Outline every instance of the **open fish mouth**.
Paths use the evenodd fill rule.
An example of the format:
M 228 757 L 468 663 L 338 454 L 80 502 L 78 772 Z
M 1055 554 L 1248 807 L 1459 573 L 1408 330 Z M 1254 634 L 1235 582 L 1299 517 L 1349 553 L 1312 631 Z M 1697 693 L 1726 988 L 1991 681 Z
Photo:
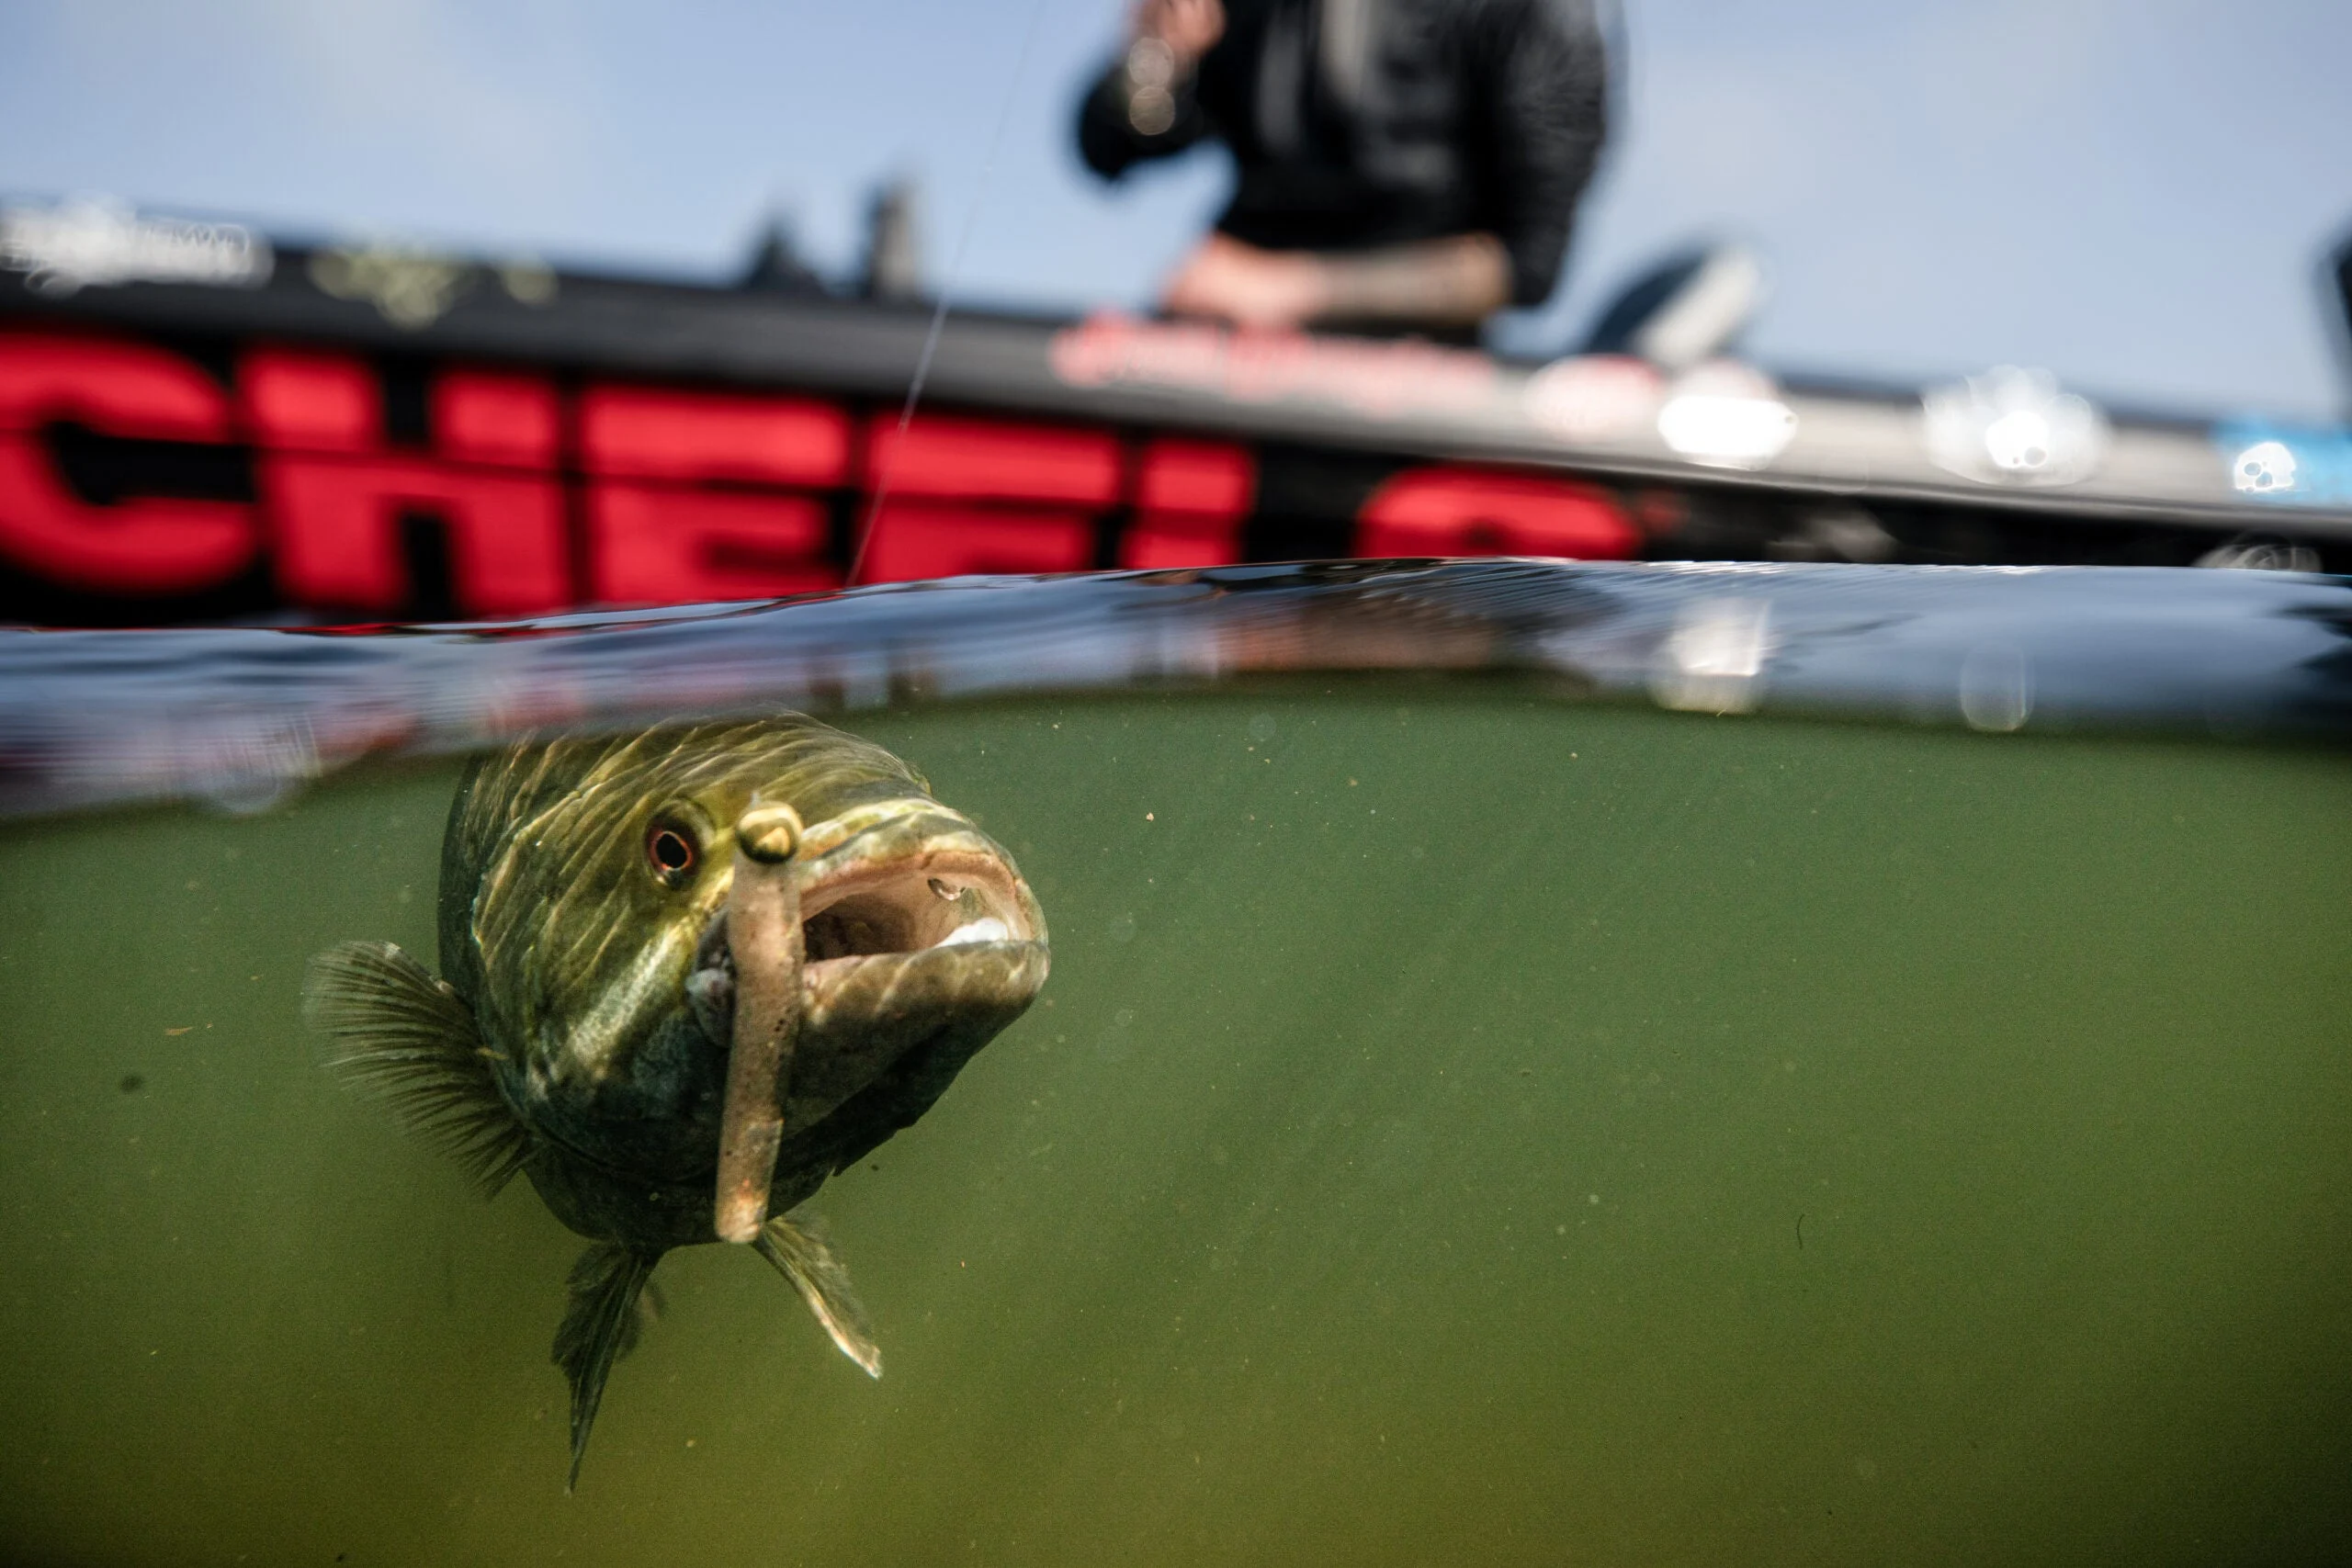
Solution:
M 996 847 L 967 823 L 942 814 L 855 830 L 828 846 L 830 822 L 808 832 L 797 874 L 805 956 L 804 980 L 813 995 L 820 995 L 865 959 L 978 942 L 1041 942 L 1044 933 L 1035 901 Z
M 944 1058 L 948 1072 L 1027 1008 L 1046 976 L 1047 953 L 1042 911 L 1007 857 L 966 818 L 936 805 L 910 811 L 902 801 L 805 827 L 788 807 L 754 803 L 737 823 L 733 882 L 700 942 L 685 993 L 699 1027 L 729 1051 L 714 1225 L 722 1240 L 753 1241 L 762 1234 L 779 1153 L 786 1142 L 811 1133 L 854 1097 L 922 1077 Z
M 1000 850 L 962 818 L 944 812 L 860 827 L 849 818 L 808 829 L 792 875 L 800 902 L 801 985 L 808 1022 L 821 1024 L 857 987 L 851 978 L 877 960 L 896 960 L 884 967 L 899 971 L 911 955 L 980 944 L 1015 943 L 1037 947 L 1037 963 L 1014 964 L 1015 970 L 1037 969 L 1030 993 L 1043 981 L 1044 921 L 1036 900 Z M 731 1041 L 738 959 L 729 939 L 729 906 L 724 903 L 712 914 L 697 947 L 686 991 L 702 1031 L 720 1046 Z

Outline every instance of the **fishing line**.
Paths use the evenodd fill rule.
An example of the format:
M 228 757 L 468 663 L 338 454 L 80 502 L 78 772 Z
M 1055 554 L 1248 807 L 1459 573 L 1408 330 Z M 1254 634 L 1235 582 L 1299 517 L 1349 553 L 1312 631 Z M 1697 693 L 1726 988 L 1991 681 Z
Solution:
M 845 586 L 855 586 L 898 460 L 942 335 L 955 282 L 991 185 L 998 156 L 1047 0 L 1035 0 L 988 147 L 975 192 L 941 283 L 936 302 L 888 455 L 876 476 L 876 487 L 857 537 Z

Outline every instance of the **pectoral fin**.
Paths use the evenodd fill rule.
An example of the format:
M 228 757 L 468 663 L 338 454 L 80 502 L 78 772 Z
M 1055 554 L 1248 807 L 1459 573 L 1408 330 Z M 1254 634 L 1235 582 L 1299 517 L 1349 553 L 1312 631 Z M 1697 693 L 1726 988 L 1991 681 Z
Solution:
M 394 943 L 354 942 L 323 952 L 311 959 L 304 987 L 304 1016 L 311 1027 L 332 1042 L 328 1065 L 354 1086 L 388 1102 L 404 1123 L 458 1161 L 485 1197 L 496 1194 L 522 1168 L 528 1154 L 527 1137 L 501 1093 L 470 1010 L 455 992 Z
M 793 1284 L 838 1348 L 874 1379 L 882 1376 L 882 1358 L 865 1311 L 852 1289 L 846 1269 L 820 1235 L 786 1215 L 768 1219 L 754 1243 L 761 1254 Z
M 636 1345 L 645 1315 L 639 1301 L 661 1255 L 644 1253 L 612 1243 L 600 1243 L 584 1252 L 569 1278 L 570 1303 L 553 1343 L 552 1359 L 565 1373 L 571 1388 L 571 1467 L 566 1488 L 568 1494 L 575 1484 L 611 1366 Z

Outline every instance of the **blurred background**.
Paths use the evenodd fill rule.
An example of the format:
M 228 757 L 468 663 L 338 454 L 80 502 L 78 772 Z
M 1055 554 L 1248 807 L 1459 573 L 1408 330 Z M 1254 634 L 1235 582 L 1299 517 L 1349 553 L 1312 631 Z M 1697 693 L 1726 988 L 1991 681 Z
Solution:
M 928 277 L 948 274 L 957 300 L 1058 310 L 1144 305 L 1223 201 L 1231 168 L 1213 146 L 1108 188 L 1086 175 L 1070 141 L 1076 97 L 1120 42 L 1117 0 L 634 5 L 537 0 L 224 0 L 195 6 L 115 0 L 17 0 L 0 10 L 0 191 L 30 197 L 103 194 L 148 208 L 246 220 L 286 237 L 400 236 L 471 252 L 533 252 L 559 265 L 731 280 L 776 220 L 820 274 L 845 278 L 861 266 L 867 203 L 878 183 L 911 178 L 924 199 L 918 241 Z M 2096 396 L 2131 404 L 2332 418 L 2346 405 L 2340 325 L 2320 289 L 2321 255 L 2352 225 L 2352 100 L 2340 78 L 2352 49 L 2352 7 L 2314 0 L 2218 6 L 2177 0 L 1921 0 L 1897 6 L 1837 0 L 1767 9 L 1713 0 L 1626 0 L 1619 18 L 1619 119 L 1555 299 L 1492 328 L 1496 347 L 1549 355 L 1577 341 L 1608 295 L 1663 250 L 1712 236 L 1748 241 L 1769 265 L 1774 290 L 1747 344 L 1758 359 L 1789 369 L 1920 381 L 2004 362 L 2043 366 Z

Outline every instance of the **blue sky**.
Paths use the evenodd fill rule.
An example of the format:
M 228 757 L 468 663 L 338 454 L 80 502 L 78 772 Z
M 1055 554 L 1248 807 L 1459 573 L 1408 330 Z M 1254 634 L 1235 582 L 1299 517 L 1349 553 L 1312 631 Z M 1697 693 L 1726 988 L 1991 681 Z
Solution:
M 1073 96 L 1117 36 L 1120 0 L 616 3 L 611 0 L 13 0 L 0 10 L 0 192 L 113 194 L 147 206 L 251 218 L 285 233 L 395 233 L 584 263 L 718 276 L 735 268 L 766 212 L 785 211 L 820 265 L 848 266 L 870 183 L 906 171 L 924 185 L 934 275 L 972 210 L 997 125 L 1004 133 L 955 285 L 959 298 L 1069 307 L 1140 303 L 1220 201 L 1228 173 L 1215 152 L 1106 190 L 1079 167 L 1068 139 Z M 2335 416 L 2348 387 L 2316 281 L 2321 249 L 2352 229 L 2352 7 L 2335 0 L 1883 0 L 1756 6 L 1724 0 L 1625 0 L 1630 47 L 1621 129 L 1585 210 L 1566 286 L 1548 309 L 1507 322 L 1503 342 L 1529 352 L 1564 347 L 1625 273 L 1662 248 L 1710 232 L 1745 236 L 1768 256 L 1776 289 L 1750 347 L 1777 366 L 1913 379 L 2007 363 L 2045 365 L 2096 396 L 2186 411 Z

